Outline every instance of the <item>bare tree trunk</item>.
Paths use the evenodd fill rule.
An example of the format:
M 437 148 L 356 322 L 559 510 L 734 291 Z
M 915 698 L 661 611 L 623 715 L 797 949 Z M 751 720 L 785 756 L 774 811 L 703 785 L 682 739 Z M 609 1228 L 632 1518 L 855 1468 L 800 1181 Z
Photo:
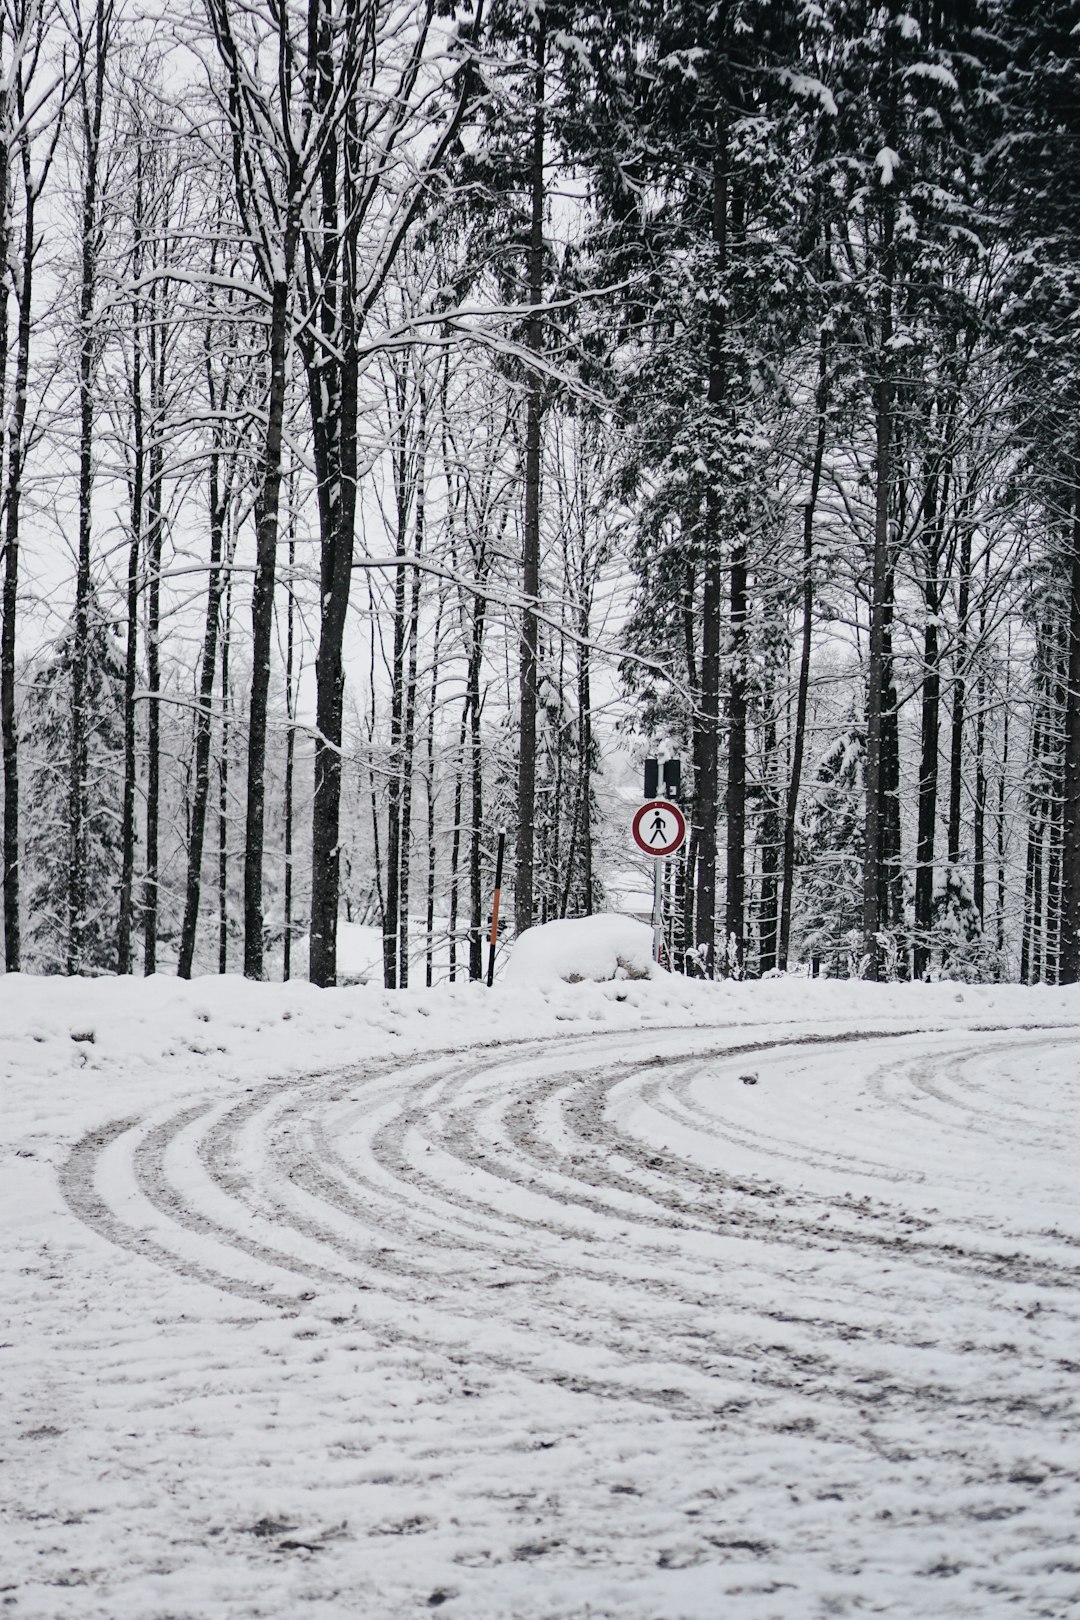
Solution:
M 143 900 L 144 974 L 148 976 L 156 972 L 159 910 L 160 732 L 161 728 L 160 627 L 161 578 L 164 532 L 163 449 L 164 386 L 167 362 L 165 336 L 156 317 L 158 294 L 156 288 L 151 295 L 150 353 L 152 442 L 150 447 L 147 528 L 147 628 L 146 643 L 148 700 L 145 865 Z
M 143 301 L 136 294 L 132 306 L 132 367 L 131 371 L 132 455 L 130 502 L 130 532 L 126 589 L 126 638 L 124 692 L 124 755 L 121 824 L 121 870 L 117 949 L 117 973 L 123 977 L 133 971 L 134 875 L 137 770 L 136 693 L 138 681 L 138 625 L 143 515 L 145 492 L 145 442 L 143 400 Z M 141 141 L 136 158 L 135 235 L 132 257 L 132 273 L 137 282 L 143 268 L 142 244 L 144 199 L 143 180 L 144 156 Z
M 210 562 L 203 646 L 195 724 L 194 781 L 190 822 L 185 902 L 179 953 L 178 976 L 186 979 L 191 977 L 197 932 L 201 893 L 202 862 L 210 783 L 210 761 L 213 693 L 216 680 L 217 647 L 223 584 L 224 537 L 231 478 L 222 485 L 219 450 L 215 447 L 210 456 L 209 478 Z M 211 409 L 216 408 L 211 379 Z
M 961 850 L 964 730 L 966 719 L 968 622 L 970 597 L 971 549 L 971 529 L 965 514 L 960 548 L 957 635 L 952 703 L 950 746 L 950 785 L 948 831 L 948 864 L 954 870 L 959 867 Z
M 924 630 L 921 717 L 921 753 L 919 777 L 915 901 L 914 978 L 923 979 L 930 965 L 930 940 L 933 918 L 934 861 L 938 790 L 940 679 L 938 620 L 940 608 L 936 576 L 937 556 L 934 551 L 927 560 L 927 578 L 924 583 L 927 617 Z
M 74 975 L 83 967 L 83 935 L 87 911 L 86 840 L 88 739 L 90 718 L 86 706 L 91 598 L 91 552 L 95 406 L 94 387 L 96 366 L 94 320 L 102 229 L 99 186 L 99 164 L 106 65 L 110 40 L 111 6 L 108 0 L 97 0 L 79 84 L 80 119 L 83 147 L 78 383 L 79 413 L 79 464 L 78 541 L 71 688 L 71 718 L 68 797 L 68 854 L 66 972 Z
M 434 927 L 437 867 L 436 832 L 435 738 L 444 602 L 440 593 L 434 630 L 426 734 L 426 767 L 425 771 L 427 858 L 425 923 L 426 929 L 425 970 L 425 983 L 428 988 L 432 987 L 434 974 Z
M 0 718 L 4 780 L 3 888 L 5 965 L 8 972 L 18 972 L 21 965 L 18 738 L 15 699 L 15 645 L 19 564 L 20 518 L 31 339 L 31 310 L 34 260 L 36 251 L 35 207 L 39 183 L 32 179 L 29 148 L 25 138 L 21 143 L 24 208 L 23 237 L 20 276 L 14 388 L 8 421 L 8 447 L 5 498 L 3 603 L 0 633 Z M 25 114 L 25 99 L 20 78 L 16 95 L 16 112 L 21 122 Z M 0 360 L 0 377 L 7 369 L 6 311 L 0 310 L 4 331 L 4 353 Z M 0 205 L 6 217 L 7 175 L 0 172 Z M 0 242 L 7 266 L 5 238 L 10 234 L 5 226 Z M 6 149 L 3 170 L 7 169 Z
M 282 275 L 273 284 L 270 318 L 269 377 L 266 423 L 257 509 L 257 555 L 252 597 L 252 670 L 249 709 L 244 868 L 244 975 L 259 980 L 265 976 L 263 895 L 266 747 L 273 619 L 290 324 L 290 299 L 295 251 L 295 226 L 286 226 Z
M 288 549 L 289 574 L 287 601 L 285 693 L 287 724 L 284 793 L 284 905 L 283 981 L 291 979 L 291 966 L 294 902 L 294 860 L 293 841 L 296 695 L 293 690 L 295 654 L 295 519 L 290 522 Z
M 462 709 L 456 757 L 454 802 L 450 862 L 449 916 L 448 921 L 449 947 L 449 982 L 456 982 L 457 960 L 457 930 L 460 894 L 460 859 L 463 805 L 465 749 L 470 703 L 468 691 Z
M 1002 755 L 998 788 L 996 818 L 997 888 L 996 923 L 996 943 L 999 957 L 1003 956 L 1005 945 L 1005 925 L 1007 890 L 1006 861 L 1007 843 L 1006 788 L 1009 759 L 1009 670 L 1011 662 L 1011 635 L 1008 647 L 1009 662 L 1006 667 L 1006 686 L 1003 713 Z
M 515 888 L 515 926 L 518 934 L 531 927 L 534 919 L 534 870 L 538 656 L 538 623 L 536 611 L 540 588 L 540 516 L 542 387 L 539 372 L 531 371 L 527 384 L 522 580 L 523 608 L 520 646 L 518 806 Z M 530 229 L 528 263 L 528 298 L 534 312 L 543 300 L 543 221 L 545 193 L 543 164 L 545 137 L 546 12 L 542 7 L 535 14 L 533 93 L 530 176 Z M 540 354 L 543 343 L 542 318 L 535 312 L 528 319 L 526 345 L 535 354 Z M 479 966 L 474 973 L 470 966 L 470 977 L 480 978 Z
M 881 200 L 880 285 L 877 310 L 876 367 L 873 395 L 875 426 L 875 518 L 870 590 L 870 620 L 865 778 L 866 803 L 863 870 L 863 950 L 868 978 L 880 978 L 883 957 L 878 937 L 884 922 L 882 895 L 886 834 L 885 783 L 883 765 L 884 712 L 887 699 L 887 602 L 891 573 L 890 544 L 890 505 L 892 488 L 894 392 L 891 357 L 894 316 L 894 258 L 895 204 L 890 190 L 884 186 Z M 888 102 L 883 132 L 886 145 L 895 149 L 896 51 L 893 28 L 889 27 Z
M 406 642 L 406 572 L 404 562 L 407 546 L 407 524 L 410 498 L 406 436 L 405 392 L 401 377 L 396 377 L 396 403 L 399 417 L 395 475 L 397 508 L 396 554 L 397 562 L 394 586 L 394 620 L 391 674 L 391 715 L 389 761 L 389 780 L 387 786 L 387 830 L 386 881 L 383 923 L 383 964 L 385 989 L 397 987 L 400 964 L 400 893 L 401 809 L 403 782 L 402 753 Z
M 403 988 L 408 986 L 409 964 L 409 918 L 413 774 L 416 728 L 417 673 L 421 579 L 419 568 L 414 568 L 412 576 L 408 636 L 409 641 L 402 749 L 402 784 L 399 871 L 399 983 Z M 421 399 L 421 439 L 415 478 L 415 554 L 421 556 L 424 540 L 424 508 L 423 403 Z
M 747 706 L 745 661 L 746 657 L 748 602 L 747 552 L 745 542 L 740 536 L 733 548 L 729 576 L 730 663 L 727 698 L 728 761 L 726 808 L 726 864 L 724 973 L 740 976 L 744 970 L 746 891 L 745 856 L 746 828 Z
M 316 672 L 316 729 L 312 827 L 311 980 L 321 986 L 336 984 L 337 920 L 340 884 L 340 810 L 342 767 L 342 729 L 345 675 L 343 649 L 351 580 L 357 485 L 357 357 L 349 278 L 344 279 L 341 331 L 345 354 L 330 401 L 337 406 L 336 442 L 323 450 L 324 477 L 331 477 L 332 509 L 322 514 L 320 638 Z
M 1075 494 L 1068 537 L 1069 599 L 1063 783 L 1062 859 L 1062 939 L 1060 961 L 1061 983 L 1080 982 L 1080 494 Z
M 480 637 L 482 630 L 476 632 L 477 640 L 469 670 L 470 792 L 469 869 L 470 920 L 469 943 L 469 979 L 477 983 L 483 976 L 482 948 L 483 942 L 481 878 L 481 863 L 483 816 L 483 760 L 481 740 L 480 659 Z M 478 602 L 477 615 L 479 619 L 480 610 Z
M 220 687 L 221 727 L 219 771 L 217 873 L 218 927 L 218 974 L 225 975 L 228 970 L 228 841 L 230 721 L 231 711 L 229 669 L 232 618 L 231 607 L 232 590 L 231 577 L 226 581 L 221 639 L 221 682 Z
M 695 847 L 696 859 L 695 942 L 698 967 L 710 979 L 716 972 L 716 909 L 717 821 L 719 813 L 719 745 L 721 614 L 723 595 L 719 501 L 711 476 L 706 491 L 705 567 L 703 576 L 699 714 L 695 732 Z M 712 238 L 718 278 L 727 273 L 728 213 L 727 130 L 723 122 L 718 129 L 712 176 Z M 718 299 L 711 310 L 708 391 L 709 416 L 715 432 L 727 395 L 726 332 L 725 306 Z
M 801 610 L 801 639 L 791 762 L 784 816 L 780 919 L 778 949 L 778 965 L 783 971 L 788 967 L 795 870 L 795 836 L 804 757 L 812 640 L 814 587 L 813 574 L 813 538 L 815 514 L 820 491 L 827 428 L 826 411 L 828 399 L 827 338 L 823 329 L 819 340 L 818 381 L 816 398 L 817 424 L 810 487 L 804 509 Z
M 779 785 L 779 763 L 777 755 L 777 728 L 773 706 L 774 696 L 771 684 L 764 696 L 768 705 L 764 726 L 763 796 L 759 838 L 760 844 L 761 878 L 759 910 L 758 972 L 763 974 L 775 971 L 778 951 L 778 913 L 780 846 Z
M 579 627 L 580 640 L 577 654 L 579 775 L 578 792 L 580 810 L 582 883 L 585 915 L 592 915 L 594 910 L 594 849 L 591 796 L 594 748 L 591 707 L 591 659 L 589 643 L 590 627 L 590 587 L 586 577 L 586 562 L 583 556 L 579 589 L 580 596 Z

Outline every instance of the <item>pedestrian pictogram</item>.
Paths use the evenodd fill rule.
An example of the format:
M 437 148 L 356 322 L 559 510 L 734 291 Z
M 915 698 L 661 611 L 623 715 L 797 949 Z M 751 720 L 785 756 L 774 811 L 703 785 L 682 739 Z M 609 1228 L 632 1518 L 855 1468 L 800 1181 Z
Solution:
M 636 845 L 642 853 L 658 858 L 669 856 L 681 847 L 686 838 L 686 823 L 682 812 L 676 804 L 666 800 L 654 799 L 641 806 L 633 816 L 632 833 Z

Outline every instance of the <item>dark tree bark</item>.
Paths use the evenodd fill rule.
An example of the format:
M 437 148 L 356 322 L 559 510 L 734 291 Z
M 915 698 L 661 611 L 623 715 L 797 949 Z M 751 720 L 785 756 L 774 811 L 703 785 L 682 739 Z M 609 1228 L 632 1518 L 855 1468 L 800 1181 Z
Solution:
M 543 387 L 538 371 L 532 370 L 527 378 L 522 569 L 523 602 L 520 647 L 519 698 L 519 745 L 515 895 L 515 927 L 519 934 L 531 926 L 534 919 L 534 848 L 535 844 L 538 633 L 537 607 L 540 587 L 540 526 Z M 530 174 L 530 226 L 528 260 L 528 300 L 533 309 L 526 327 L 526 346 L 537 356 L 543 348 L 543 324 L 537 308 L 542 303 L 544 255 L 543 223 L 545 195 L 544 166 L 545 129 L 546 11 L 542 8 L 535 14 Z
M 759 829 L 759 841 L 761 868 L 760 901 L 758 912 L 758 973 L 763 974 L 774 971 L 777 963 L 779 923 L 778 910 L 780 852 L 781 848 L 778 782 L 777 731 L 772 690 L 766 693 L 768 708 L 763 725 L 763 795 Z
M 961 841 L 963 781 L 963 759 L 967 698 L 968 620 L 970 604 L 971 529 L 965 513 L 960 546 L 956 649 L 954 663 L 950 741 L 949 813 L 947 835 L 947 855 L 949 866 L 956 871 L 960 867 Z
M 407 436 L 405 380 L 396 372 L 394 403 L 398 420 L 398 441 L 395 449 L 396 529 L 396 557 L 391 684 L 391 707 L 387 794 L 386 875 L 383 915 L 383 958 L 384 986 L 389 989 L 397 987 L 400 964 L 400 898 L 401 822 L 403 783 L 403 743 L 407 622 L 406 610 L 407 588 L 405 563 L 409 512 L 412 497 Z
M 273 283 L 270 322 L 266 429 L 262 449 L 256 525 L 257 556 L 252 596 L 252 670 L 249 709 L 247 783 L 244 866 L 244 973 L 247 978 L 262 979 L 265 974 L 265 956 L 263 895 L 266 749 L 273 620 L 290 325 L 290 299 L 296 240 L 295 225 L 287 226 L 283 274 Z
M 138 628 L 146 459 L 143 396 L 143 301 L 137 295 L 132 302 L 132 360 L 130 386 L 132 433 L 130 504 L 130 529 L 126 589 L 126 635 L 124 693 L 124 754 L 121 823 L 121 858 L 117 950 L 117 973 L 123 977 L 133 971 L 134 883 L 137 773 L 136 694 L 138 682 Z M 143 271 L 144 155 L 141 140 L 136 158 L 135 220 L 131 270 L 137 283 Z
M 914 977 L 922 979 L 929 968 L 931 955 L 929 942 L 932 928 L 935 839 L 937 816 L 939 749 L 940 675 L 938 621 L 939 606 L 937 584 L 928 577 L 924 585 L 927 615 L 924 631 L 921 715 L 921 748 L 918 793 L 918 817 L 915 895 Z M 927 562 L 928 574 L 936 567 L 936 558 Z
M 18 600 L 20 525 L 32 326 L 33 271 L 37 248 L 36 203 L 45 173 L 33 179 L 28 141 L 20 140 L 24 207 L 22 248 L 19 275 L 14 388 L 8 418 L 3 557 L 2 620 L 0 627 L 0 733 L 2 740 L 4 787 L 3 897 L 5 965 L 8 972 L 18 972 L 21 964 L 18 737 L 15 698 L 15 642 Z M 7 218 L 7 142 L 0 171 L 0 207 Z M 26 112 L 24 85 L 19 75 L 15 91 L 15 111 L 21 124 Z M 0 236 L 0 250 L 6 268 L 10 232 L 6 225 Z M 7 345 L 6 310 L 0 310 L 5 352 Z M 0 376 L 6 375 L 7 353 L 0 354 Z M 0 272 L 6 284 L 5 269 Z
M 146 645 L 148 709 L 147 720 L 147 766 L 144 885 L 142 906 L 144 975 L 156 973 L 160 891 L 159 825 L 160 821 L 161 728 L 160 611 L 164 532 L 163 485 L 164 443 L 164 392 L 167 362 L 166 339 L 159 320 L 159 289 L 151 292 L 149 357 L 151 380 L 151 426 L 146 543 L 147 587 L 147 622 Z
M 208 475 L 210 542 L 209 577 L 195 726 L 193 788 L 190 818 L 184 912 L 179 950 L 178 977 L 191 977 L 197 933 L 202 885 L 202 867 L 206 819 L 209 800 L 213 704 L 221 607 L 225 576 L 223 569 L 226 518 L 231 497 L 232 465 L 222 472 L 222 453 L 216 445 L 210 453 Z M 207 362 L 208 397 L 212 412 L 225 407 L 225 398 L 219 399 L 208 349 Z
M 232 616 L 231 601 L 232 595 L 231 578 L 226 581 L 220 640 L 221 660 L 220 692 L 221 726 L 218 791 L 217 841 L 218 974 L 225 975 L 228 970 L 228 886 L 229 864 L 228 836 L 229 816 L 229 767 L 231 700 L 229 671 Z
M 1069 578 L 1067 663 L 1063 784 L 1061 899 L 1062 923 L 1060 963 L 1061 983 L 1080 982 L 1080 493 L 1074 497 L 1072 518 L 1068 533 L 1067 565 Z
M 94 322 L 102 228 L 99 168 L 106 68 L 110 45 L 112 10 L 110 0 L 97 0 L 85 49 L 78 94 L 82 142 L 81 249 L 78 312 L 79 485 L 77 559 L 71 685 L 71 712 L 68 799 L 68 864 L 65 972 L 78 973 L 83 965 L 83 935 L 88 901 L 86 871 L 87 760 L 90 718 L 86 704 L 91 597 L 92 498 L 95 466 L 94 453 L 96 342 Z
M 296 694 L 294 690 L 295 643 L 295 522 L 290 525 L 288 547 L 289 576 L 287 600 L 285 691 L 287 726 L 284 795 L 284 904 L 283 981 L 291 979 L 294 918 L 294 855 L 293 832 L 296 719 Z
M 409 973 L 409 917 L 414 753 L 415 747 L 421 574 L 417 567 L 412 572 L 408 634 L 408 655 L 402 748 L 402 781 L 399 871 L 399 984 L 407 988 Z M 421 403 L 421 441 L 414 499 L 415 513 L 414 528 L 416 557 L 421 556 L 424 539 L 423 456 L 423 408 Z
M 695 767 L 695 852 L 696 856 L 695 947 L 700 970 L 711 979 L 716 973 L 716 902 L 717 824 L 719 812 L 719 740 L 723 583 L 719 503 L 714 471 L 708 481 L 705 506 L 706 529 L 701 611 L 700 694 Z M 717 278 L 723 278 L 728 268 L 728 212 L 727 129 L 721 120 L 712 171 L 712 236 Z M 727 395 L 726 312 L 723 303 L 715 302 L 711 312 L 707 395 L 711 421 L 716 432 Z M 734 576 L 731 582 L 732 604 L 735 600 Z
M 747 553 L 745 543 L 741 537 L 734 543 L 729 573 L 730 662 L 727 695 L 728 768 L 727 773 L 726 816 L 725 946 L 722 960 L 724 973 L 741 977 L 744 968 L 746 893 L 745 853 L 746 832 L 747 702 L 745 659 L 747 648 L 748 586 Z
M 810 484 L 803 516 L 803 537 L 800 652 L 790 770 L 784 816 L 780 919 L 778 945 L 778 965 L 783 971 L 788 967 L 795 870 L 795 837 L 804 757 L 812 643 L 814 592 L 813 564 L 815 516 L 819 497 L 827 434 L 828 366 L 827 336 L 823 329 L 819 342 L 815 440 Z

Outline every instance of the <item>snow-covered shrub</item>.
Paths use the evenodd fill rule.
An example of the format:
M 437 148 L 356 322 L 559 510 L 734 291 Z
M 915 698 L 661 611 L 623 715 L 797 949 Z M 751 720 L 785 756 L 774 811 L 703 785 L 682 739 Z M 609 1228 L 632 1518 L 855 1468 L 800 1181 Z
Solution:
M 661 971 L 652 962 L 652 928 L 631 918 L 611 913 L 603 913 L 583 918 L 558 920 L 529 929 L 515 941 L 505 975 L 505 980 L 521 986 L 559 980 L 571 983 L 619 979 L 645 979 Z

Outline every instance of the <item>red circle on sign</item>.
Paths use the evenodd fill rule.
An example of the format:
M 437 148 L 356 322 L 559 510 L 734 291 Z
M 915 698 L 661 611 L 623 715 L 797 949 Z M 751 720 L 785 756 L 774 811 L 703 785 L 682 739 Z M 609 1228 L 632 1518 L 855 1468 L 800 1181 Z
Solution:
M 644 854 L 657 858 L 667 857 L 681 847 L 686 838 L 686 821 L 680 808 L 671 801 L 656 799 L 643 804 L 635 813 L 632 824 L 632 835 L 637 846 Z

